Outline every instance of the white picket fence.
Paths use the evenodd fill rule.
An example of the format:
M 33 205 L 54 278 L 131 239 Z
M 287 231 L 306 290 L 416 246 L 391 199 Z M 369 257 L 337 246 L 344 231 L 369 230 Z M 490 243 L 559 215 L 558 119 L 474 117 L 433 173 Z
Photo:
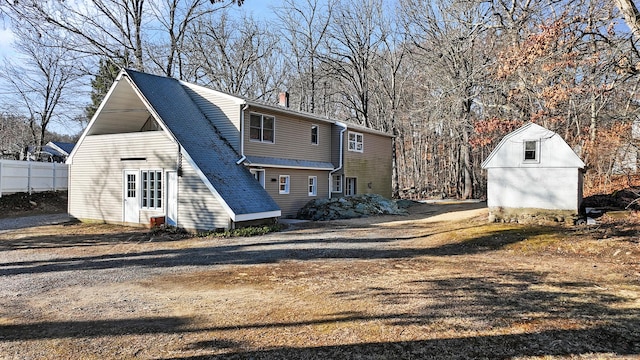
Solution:
M 67 190 L 68 186 L 68 165 L 59 163 L 6 160 L 0 160 L 0 198 L 4 194 L 23 192 L 29 192 L 27 193 L 50 191 Z

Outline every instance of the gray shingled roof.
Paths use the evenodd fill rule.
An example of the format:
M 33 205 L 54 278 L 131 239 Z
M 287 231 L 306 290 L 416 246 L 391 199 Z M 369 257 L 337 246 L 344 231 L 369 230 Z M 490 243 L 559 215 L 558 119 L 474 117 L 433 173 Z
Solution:
M 184 150 L 192 159 L 208 180 L 236 215 L 251 214 L 265 212 L 277 211 L 281 209 L 244 166 L 235 163 L 240 157 L 220 136 L 213 125 L 204 115 L 200 109 L 189 96 L 179 81 L 171 78 L 152 75 L 131 70 L 125 70 L 131 79 L 182 146 Z
M 302 168 L 311 169 L 332 170 L 336 167 L 330 162 L 313 161 L 305 160 L 288 159 L 280 158 L 266 157 L 252 156 L 246 155 L 246 163 L 257 166 L 262 165 L 269 165 L 279 167 L 283 167 Z
M 75 143 L 70 143 L 55 141 L 50 142 L 64 151 L 67 153 L 64 155 L 69 155 L 72 151 L 75 146 Z

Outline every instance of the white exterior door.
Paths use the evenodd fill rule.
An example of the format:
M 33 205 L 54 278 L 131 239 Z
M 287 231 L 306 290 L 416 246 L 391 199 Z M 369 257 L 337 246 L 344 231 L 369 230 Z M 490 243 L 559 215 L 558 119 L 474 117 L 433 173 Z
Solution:
M 176 171 L 169 171 L 166 175 L 166 190 L 167 194 L 166 205 L 166 221 L 167 225 L 173 226 L 177 226 L 178 202 L 178 177 Z
M 140 207 L 138 185 L 138 170 L 125 170 L 123 180 L 124 213 L 124 217 L 123 221 L 126 223 L 139 223 L 139 217 Z

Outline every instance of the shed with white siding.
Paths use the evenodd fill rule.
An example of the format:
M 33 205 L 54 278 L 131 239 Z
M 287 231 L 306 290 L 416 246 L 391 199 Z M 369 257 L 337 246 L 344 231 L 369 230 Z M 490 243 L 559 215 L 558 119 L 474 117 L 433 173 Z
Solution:
M 514 210 L 523 213 L 545 210 L 568 214 L 578 214 L 582 201 L 583 171 L 585 164 L 557 133 L 533 123 L 529 123 L 506 135 L 483 163 L 482 168 L 488 171 L 487 196 L 487 204 L 492 215 Z

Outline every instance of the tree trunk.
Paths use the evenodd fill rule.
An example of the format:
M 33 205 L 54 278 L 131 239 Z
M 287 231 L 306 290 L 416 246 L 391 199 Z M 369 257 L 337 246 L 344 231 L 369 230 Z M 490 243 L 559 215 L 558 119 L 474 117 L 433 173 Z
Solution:
M 471 167 L 471 148 L 469 144 L 469 139 L 470 135 L 468 130 L 466 126 L 463 129 L 463 142 L 460 149 L 461 153 L 460 155 L 461 159 L 463 187 L 462 192 L 462 199 L 468 199 L 472 198 L 473 194 L 473 179 Z
M 622 14 L 627 24 L 636 38 L 637 37 L 640 37 L 640 13 L 635 5 L 633 0 L 615 0 L 616 4 L 618 8 Z

